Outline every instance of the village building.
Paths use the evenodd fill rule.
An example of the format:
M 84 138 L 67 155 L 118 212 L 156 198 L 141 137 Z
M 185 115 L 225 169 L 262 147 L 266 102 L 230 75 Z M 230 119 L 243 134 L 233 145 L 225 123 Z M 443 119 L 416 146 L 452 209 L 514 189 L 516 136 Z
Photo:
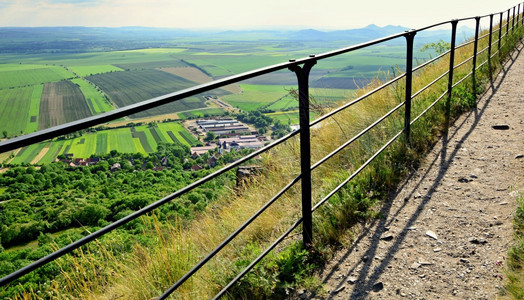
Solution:
M 243 135 L 225 138 L 220 138 L 219 143 L 222 149 L 227 150 L 234 149 L 238 150 L 239 149 L 257 149 L 262 147 L 265 145 L 257 137 L 256 135 Z
M 197 120 L 196 123 L 199 129 L 204 133 L 211 132 L 218 136 L 232 133 L 239 134 L 252 133 L 248 126 L 236 120 L 232 119 L 218 119 L 216 120 Z
M 201 155 L 208 152 L 208 151 L 216 149 L 218 146 L 215 144 L 211 144 L 207 146 L 193 147 L 190 148 L 191 156 L 192 158 L 196 158 Z

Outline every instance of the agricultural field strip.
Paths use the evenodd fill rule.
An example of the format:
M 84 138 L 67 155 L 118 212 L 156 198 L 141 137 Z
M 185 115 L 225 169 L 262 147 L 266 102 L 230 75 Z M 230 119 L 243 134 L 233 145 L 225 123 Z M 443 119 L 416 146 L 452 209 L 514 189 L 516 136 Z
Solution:
M 90 83 L 83 79 L 78 78 L 70 81 L 77 85 L 78 85 L 84 96 L 88 104 L 91 104 L 90 107 L 92 115 L 94 115 L 112 110 L 114 109 L 106 99 L 104 95 L 100 92 L 95 89 Z
M 29 86 L 51 82 L 56 82 L 65 79 L 70 79 L 76 76 L 62 67 L 58 66 L 46 66 L 45 68 L 29 69 L 19 70 L 3 71 L 2 72 L 0 68 L 0 89 L 13 88 L 20 87 Z
M 92 75 L 104 73 L 120 71 L 124 71 L 124 70 L 120 68 L 110 64 L 107 64 L 103 65 L 81 65 L 69 66 L 68 69 L 69 69 L 81 77 L 91 76 Z
M 0 90 L 0 121 L 2 125 L 0 134 L 3 136 L 5 130 L 9 136 L 17 135 L 24 131 L 30 120 L 29 119 L 30 102 L 32 93 L 32 87 L 23 88 L 8 90 Z M 13 105 L 15 103 L 18 105 Z

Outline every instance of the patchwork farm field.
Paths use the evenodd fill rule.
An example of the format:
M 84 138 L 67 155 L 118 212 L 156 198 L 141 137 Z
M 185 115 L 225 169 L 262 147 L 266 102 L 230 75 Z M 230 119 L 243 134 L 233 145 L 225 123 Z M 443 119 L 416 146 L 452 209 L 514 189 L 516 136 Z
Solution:
M 85 100 L 84 95 L 78 85 L 75 84 L 70 81 L 62 81 L 58 82 L 50 83 L 45 84 L 43 91 L 39 109 L 39 129 L 43 129 L 91 116 L 91 111 Z
M 156 70 L 140 70 L 138 71 L 118 72 L 108 73 L 87 77 L 87 79 L 104 90 L 115 104 L 121 107 L 163 95 L 182 89 L 196 85 L 197 83 L 193 82 L 172 74 Z M 169 113 L 206 107 L 204 100 L 199 97 L 191 97 L 142 112 L 130 117 L 137 118 Z
M 11 64 L 5 65 L 0 65 L 0 89 L 15 88 L 29 86 L 51 82 L 56 82 L 65 79 L 70 79 L 76 76 L 67 70 L 60 66 L 32 65 L 23 65 L 25 64 L 15 65 Z
M 245 111 L 252 111 L 258 108 L 269 105 L 280 100 L 288 95 L 291 88 L 296 88 L 292 86 L 264 85 L 239 84 L 242 92 L 238 94 L 226 95 L 221 98 L 231 105 Z
M 36 131 L 38 128 L 38 115 L 40 99 L 43 89 L 43 85 L 36 85 L 20 88 L 8 89 L 0 90 L 0 131 L 6 132 L 8 136 L 17 135 L 21 133 L 28 133 Z
M 8 137 L 27 133 L 98 114 L 227 76 L 317 53 L 328 51 L 350 45 L 349 41 L 335 40 L 319 45 L 318 41 L 306 40 L 296 42 L 278 37 L 268 32 L 244 33 L 231 32 L 230 34 L 222 33 L 222 38 L 184 37 L 164 48 L 151 48 L 117 51 L 105 51 L 78 53 L 69 52 L 55 53 L 50 51 L 13 54 L 8 53 L 0 58 L 0 133 L 6 133 Z M 175 102 L 121 119 L 114 124 L 123 124 L 156 118 L 155 120 L 199 118 L 224 115 L 226 111 L 218 105 L 225 103 L 244 111 L 260 110 L 273 113 L 266 114 L 284 123 L 298 124 L 298 103 L 290 91 L 296 88 L 296 76 L 289 69 L 276 72 Z M 315 104 L 330 107 L 353 97 L 354 89 L 365 85 L 373 78 L 403 67 L 405 48 L 402 43 L 369 48 L 319 61 L 310 73 L 311 96 Z M 198 142 L 192 136 L 173 123 L 160 123 L 156 127 L 136 126 L 132 131 L 128 128 L 100 131 L 71 140 L 54 141 L 22 150 L 18 152 L 12 162 L 31 162 L 37 158 L 41 163 L 52 161 L 58 154 L 71 153 L 79 157 L 87 157 L 95 153 L 106 153 L 114 149 L 123 152 L 135 152 L 148 153 L 154 150 L 161 141 L 190 145 Z M 214 101 L 205 100 L 207 96 L 219 97 Z M 423 58 L 422 54 L 415 52 L 416 59 Z
M 105 96 L 89 83 L 86 80 L 79 78 L 71 80 L 71 82 L 77 85 L 80 89 L 90 110 L 92 115 L 94 115 L 112 110 L 115 109 L 114 108 L 105 97 Z
M 190 147 L 197 144 L 198 140 L 193 136 L 180 124 L 176 122 L 171 122 L 167 123 L 159 123 L 152 126 L 145 125 L 104 130 L 91 133 L 87 133 L 75 138 L 66 140 L 56 140 L 34 144 L 20 149 L 11 162 L 15 164 L 26 163 L 37 163 L 39 164 L 53 162 L 59 154 L 72 154 L 76 158 L 86 158 L 98 153 L 106 154 L 112 150 L 116 150 L 123 153 L 141 153 L 146 154 L 156 151 L 158 143 L 162 142 L 173 143 Z M 10 153 L 6 153 L 1 156 L 0 163 L 6 161 Z

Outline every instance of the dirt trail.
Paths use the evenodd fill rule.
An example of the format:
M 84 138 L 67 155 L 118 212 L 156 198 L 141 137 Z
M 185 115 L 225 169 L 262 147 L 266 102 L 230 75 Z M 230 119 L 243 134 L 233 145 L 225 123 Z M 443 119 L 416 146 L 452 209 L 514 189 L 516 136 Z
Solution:
M 328 295 L 313 295 L 305 290 L 299 293 L 300 298 L 327 299 L 495 299 L 502 284 L 504 258 L 512 240 L 512 220 L 516 205 L 514 187 L 524 187 L 524 99 L 524 44 L 520 44 L 493 83 L 479 101 L 477 108 L 459 118 L 451 127 L 448 134 L 437 143 L 420 168 L 400 185 L 394 196 L 381 209 L 382 219 L 372 220 L 365 224 L 353 243 L 341 250 L 319 275 L 328 290 Z M 508 125 L 509 129 L 494 129 L 493 125 Z

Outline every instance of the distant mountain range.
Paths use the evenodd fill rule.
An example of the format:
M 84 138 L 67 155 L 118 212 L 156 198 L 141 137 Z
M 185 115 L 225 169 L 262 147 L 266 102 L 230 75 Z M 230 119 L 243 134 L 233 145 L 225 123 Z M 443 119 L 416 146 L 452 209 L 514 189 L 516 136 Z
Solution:
M 373 24 L 358 29 L 323 31 L 313 29 L 295 30 L 229 30 L 225 31 L 211 30 L 197 30 L 143 27 L 123 27 L 119 28 L 97 27 L 4 27 L 0 28 L 0 52 L 7 53 L 33 52 L 38 51 L 63 52 L 78 52 L 135 49 L 139 48 L 175 46 L 182 42 L 203 42 L 232 41 L 237 42 L 278 41 L 306 43 L 310 45 L 314 43 L 327 42 L 343 45 L 350 45 L 376 39 L 409 30 L 407 27 L 389 25 L 382 27 Z M 450 30 L 434 30 L 418 33 L 414 43 L 421 44 L 440 40 L 449 41 L 450 35 Z M 457 37 L 461 38 L 473 36 L 473 29 L 462 27 L 458 29 Z M 402 38 L 389 43 L 396 44 L 404 43 Z

